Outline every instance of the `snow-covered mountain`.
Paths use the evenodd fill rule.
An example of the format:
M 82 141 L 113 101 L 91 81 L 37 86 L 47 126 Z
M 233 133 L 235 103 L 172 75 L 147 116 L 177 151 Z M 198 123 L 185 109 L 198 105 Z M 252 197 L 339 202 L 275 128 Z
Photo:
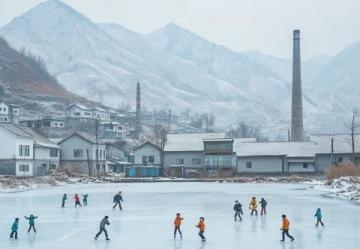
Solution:
M 281 59 L 253 51 L 240 53 L 210 42 L 195 34 L 174 24 L 170 24 L 149 34 L 139 34 L 116 24 L 97 24 L 60 1 L 50 0 L 37 6 L 0 29 L 0 36 L 4 36 L 16 49 L 25 48 L 44 59 L 50 72 L 55 75 L 60 83 L 73 92 L 111 106 L 116 106 L 122 102 L 134 102 L 136 82 L 142 81 L 142 100 L 146 108 L 171 108 L 178 111 L 188 108 L 198 112 L 212 112 L 218 115 L 218 124 L 224 126 L 239 120 L 255 123 L 272 131 L 286 134 L 289 125 L 291 96 L 291 60 Z M 348 104 L 337 110 L 338 102 L 324 104 L 324 94 L 327 94 L 327 81 L 334 87 L 342 88 L 342 84 L 351 84 L 356 87 L 353 80 L 359 73 L 355 68 L 359 65 L 359 61 L 351 68 L 344 66 L 343 62 L 349 60 L 355 62 L 352 55 L 358 52 L 355 47 L 351 51 L 331 58 L 324 56 L 303 62 L 305 126 L 312 131 L 322 127 L 322 115 L 330 112 L 341 113 Z M 348 74 L 348 70 L 355 70 L 347 80 L 337 78 Z M 336 95 L 335 88 L 330 91 Z

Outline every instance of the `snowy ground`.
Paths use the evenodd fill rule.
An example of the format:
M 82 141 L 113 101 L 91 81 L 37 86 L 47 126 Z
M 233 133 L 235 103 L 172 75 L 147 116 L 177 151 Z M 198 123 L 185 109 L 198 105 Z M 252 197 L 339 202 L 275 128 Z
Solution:
M 346 199 L 358 202 L 360 203 L 360 177 L 342 177 L 332 180 L 330 180 L 324 184 L 314 186 L 314 189 L 328 192 L 328 195 L 338 197 L 342 199 Z
M 95 184 L 71 185 L 14 193 L 0 193 L 0 248 L 67 249 L 110 249 L 114 248 L 139 249 L 199 249 L 230 249 L 234 248 L 259 249 L 285 248 L 300 249 L 324 249 L 341 248 L 352 249 L 359 248 L 360 208 L 349 201 L 323 197 L 321 192 L 309 189 L 307 185 L 275 184 L 196 183 L 134 183 L 130 184 Z M 233 201 L 237 199 L 246 206 L 252 195 L 267 198 L 269 204 L 268 217 L 250 217 L 248 210 L 244 207 L 245 215 L 242 223 L 233 221 Z M 64 210 L 59 207 L 61 196 L 64 192 L 71 193 L 89 193 L 89 206 L 75 209 L 71 199 Z M 280 243 L 280 226 L 282 213 L 287 213 L 291 223 L 290 233 L 296 237 L 295 242 Z M 96 243 L 93 238 L 98 228 L 98 223 L 104 215 L 109 215 L 111 224 L 108 229 L 111 241 L 106 243 L 102 236 Z M 183 226 L 184 239 L 174 241 L 172 237 L 173 219 L 176 212 L 181 212 L 185 218 Z M 38 234 L 26 234 L 27 224 L 23 217 L 31 213 L 38 215 Z M 124 192 L 125 208 L 122 212 L 111 208 L 113 194 L 120 189 Z M 207 228 L 205 234 L 207 242 L 201 244 L 195 226 L 199 216 L 205 216 Z M 19 241 L 12 241 L 8 239 L 11 224 L 15 216 L 20 217 Z M 326 228 L 314 228 L 314 212 L 317 207 L 322 207 Z

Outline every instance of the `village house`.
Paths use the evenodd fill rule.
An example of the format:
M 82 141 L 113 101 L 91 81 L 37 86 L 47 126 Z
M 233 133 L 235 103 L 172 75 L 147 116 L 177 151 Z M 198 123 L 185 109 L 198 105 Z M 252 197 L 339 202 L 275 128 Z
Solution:
M 65 128 L 65 119 L 60 117 L 45 117 L 40 119 L 36 119 L 20 120 L 19 123 L 20 125 L 26 127 L 32 128 L 36 130 L 43 129 L 52 128 L 61 129 Z
M 20 113 L 20 106 L 12 104 L 7 104 L 3 102 L 0 102 L 0 122 L 4 122 L 7 123 L 7 122 L 11 123 L 16 119 L 17 119 Z
M 110 112 L 104 110 L 104 109 L 97 107 L 92 109 L 92 117 L 93 119 L 104 120 L 110 120 Z
M 132 164 L 129 159 L 130 159 L 130 155 L 128 151 L 125 150 L 118 140 L 110 139 L 103 139 L 106 145 L 106 150 L 107 160 L 109 168 L 109 172 L 121 173 L 124 172 L 126 167 Z
M 92 110 L 85 106 L 80 104 L 73 104 L 69 106 L 68 105 L 66 116 L 70 118 L 79 118 L 92 119 L 93 117 L 93 115 Z
M 50 170 L 55 170 L 59 164 L 59 147 L 44 137 L 41 136 L 30 129 L 23 128 L 14 124 L 6 123 L 0 123 L 0 147 L 2 148 L 0 151 L 0 175 L 14 175 L 18 177 L 30 177 L 48 174 Z
M 68 169 L 79 173 L 88 174 L 108 173 L 108 166 L 106 160 L 106 146 L 104 142 L 96 137 L 83 132 L 76 132 L 59 141 L 58 143 L 61 147 L 61 163 L 60 167 L 63 169 Z
M 134 164 L 137 165 L 143 165 L 147 166 L 148 165 L 152 165 L 161 166 L 161 152 L 162 154 L 161 148 L 155 145 L 148 141 L 147 141 L 134 149 Z

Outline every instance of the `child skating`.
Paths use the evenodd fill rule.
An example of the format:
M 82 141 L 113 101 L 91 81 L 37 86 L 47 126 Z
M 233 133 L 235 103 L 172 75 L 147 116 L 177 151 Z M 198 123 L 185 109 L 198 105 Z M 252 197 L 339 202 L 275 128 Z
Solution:
M 18 237 L 18 228 L 19 218 L 15 218 L 15 220 L 13 224 L 12 223 L 10 238 L 15 238 L 17 241 Z
M 249 209 L 251 210 L 251 214 L 252 216 L 255 212 L 255 215 L 258 215 L 257 206 L 257 202 L 256 197 L 252 197 L 251 202 L 250 200 Z
M 242 205 L 240 204 L 238 200 L 236 200 L 233 209 L 235 211 L 234 220 L 237 221 L 237 217 L 239 217 L 239 221 L 242 221 L 242 217 L 241 216 L 243 213 L 242 209 Z
M 110 223 L 108 219 L 110 217 L 106 216 L 101 220 L 100 225 L 100 229 L 98 233 L 96 235 L 94 239 L 97 240 L 97 239 L 101 234 L 103 231 L 105 234 L 106 240 L 110 241 L 109 240 L 111 239 L 109 239 L 107 231 L 105 227 L 106 225 L 110 225 Z
M 28 234 L 31 230 L 32 228 L 35 233 L 37 232 L 37 231 L 35 227 L 35 219 L 39 218 L 38 217 L 33 215 L 32 213 L 29 217 L 25 217 L 27 216 L 23 217 L 29 221 L 29 225 Z
M 176 239 L 176 235 L 178 231 L 180 235 L 181 240 L 183 238 L 182 233 L 180 229 L 180 227 L 182 223 L 182 220 L 185 219 L 181 217 L 180 213 L 178 213 L 177 212 L 176 217 L 174 221 L 174 239 Z
M 267 201 L 263 198 L 262 197 L 260 202 L 259 202 L 261 206 L 261 213 L 259 214 L 264 215 L 262 214 L 266 215 L 266 211 Z
M 83 200 L 81 201 L 83 201 L 83 205 L 86 206 L 87 206 L 88 201 L 87 203 L 88 195 L 89 194 L 84 194 L 86 195 L 81 195 L 83 196 Z
M 80 198 L 78 194 L 75 194 L 74 198 L 75 200 L 75 208 L 78 206 L 82 207 L 80 206 L 82 206 L 80 202 Z
M 283 214 L 282 217 L 282 228 L 279 230 L 282 230 L 282 240 L 279 241 L 284 242 L 285 240 L 285 235 L 291 239 L 291 241 L 294 241 L 294 237 L 292 237 L 289 233 L 289 229 L 290 223 L 288 219 L 287 220 L 286 215 Z
M 122 207 L 121 202 L 123 202 L 123 197 L 122 199 L 121 191 L 120 191 L 114 196 L 113 201 L 113 203 L 115 203 L 113 207 L 114 210 L 117 207 L 115 206 L 119 206 L 119 209 L 122 210 Z
M 205 228 L 204 217 L 200 217 L 200 221 L 199 222 L 196 226 L 198 229 L 199 227 L 199 231 L 198 235 L 202 238 L 201 239 L 204 243 L 206 240 L 206 238 L 204 236 Z
M 324 226 L 324 223 L 322 221 L 322 215 L 321 210 L 322 209 L 318 208 L 314 216 L 315 217 L 317 218 L 316 226 L 317 228 L 320 222 L 321 226 Z
M 65 193 L 62 198 L 62 206 L 60 207 L 64 208 L 65 207 L 65 203 L 67 199 L 67 194 Z

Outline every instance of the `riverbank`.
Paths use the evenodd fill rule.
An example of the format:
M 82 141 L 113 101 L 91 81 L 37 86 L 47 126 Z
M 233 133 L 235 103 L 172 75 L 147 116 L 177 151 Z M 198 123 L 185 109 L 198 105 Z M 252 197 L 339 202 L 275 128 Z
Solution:
M 360 202 L 360 177 L 341 177 L 336 179 L 327 181 L 323 184 L 315 186 L 314 189 L 328 192 L 330 196 L 331 195 L 338 198 L 350 200 Z
M 121 174 L 117 174 L 102 176 L 91 177 L 82 175 L 74 175 L 70 176 L 64 173 L 55 173 L 46 176 L 30 178 L 17 178 L 13 176 L 0 176 L 0 192 L 16 192 L 29 190 L 38 188 L 56 186 L 60 186 L 69 184 L 100 183 L 136 183 L 147 182 L 145 183 L 154 182 L 196 182 L 243 183 L 304 183 L 315 184 L 320 182 L 318 178 L 313 178 L 309 176 L 299 176 L 295 175 L 287 176 L 249 176 L 225 178 L 169 178 L 165 177 L 149 178 L 127 178 Z

